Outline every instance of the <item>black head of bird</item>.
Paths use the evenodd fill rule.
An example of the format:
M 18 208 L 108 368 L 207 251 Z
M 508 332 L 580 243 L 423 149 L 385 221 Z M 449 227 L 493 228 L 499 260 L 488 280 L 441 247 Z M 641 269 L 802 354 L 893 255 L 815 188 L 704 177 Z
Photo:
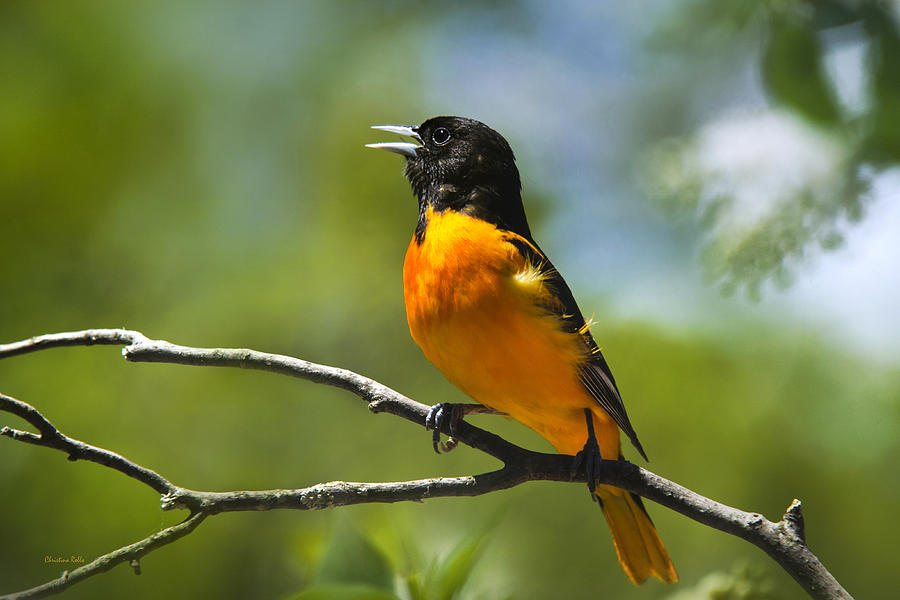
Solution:
M 521 199 L 521 183 L 514 155 L 508 143 L 499 133 L 477 120 L 462 117 L 438 116 L 429 119 L 417 126 L 378 125 L 373 128 L 409 137 L 419 143 L 398 142 L 369 144 L 368 147 L 383 149 L 406 156 L 405 173 L 419 202 L 420 217 L 429 208 L 435 211 L 454 210 L 488 221 L 503 229 L 531 238 Z

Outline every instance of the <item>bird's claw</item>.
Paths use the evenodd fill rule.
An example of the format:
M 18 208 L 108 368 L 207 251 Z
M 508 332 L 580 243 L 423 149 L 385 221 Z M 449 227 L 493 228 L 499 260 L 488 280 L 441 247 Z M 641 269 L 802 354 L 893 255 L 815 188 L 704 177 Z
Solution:
M 592 500 L 598 500 L 596 493 L 596 479 L 602 467 L 603 459 L 596 443 L 589 440 L 585 445 L 583 449 L 576 454 L 572 467 L 572 473 L 576 474 L 583 468 L 587 481 L 587 486 L 591 495 Z
M 426 416 L 425 425 L 426 430 L 433 430 L 432 441 L 433 447 L 436 453 L 446 453 L 451 451 L 458 445 L 458 441 L 455 437 L 458 427 L 459 422 L 462 417 L 462 411 L 460 405 L 451 403 L 441 403 L 431 406 Z M 445 443 L 440 441 L 440 432 L 449 419 L 450 436 Z
M 599 498 L 596 495 L 596 479 L 602 467 L 603 460 L 594 431 L 592 413 L 586 409 L 585 411 L 588 433 L 588 437 L 583 449 L 576 454 L 573 461 L 571 471 L 573 476 L 583 469 L 586 476 L 588 488 L 592 499 L 599 502 Z

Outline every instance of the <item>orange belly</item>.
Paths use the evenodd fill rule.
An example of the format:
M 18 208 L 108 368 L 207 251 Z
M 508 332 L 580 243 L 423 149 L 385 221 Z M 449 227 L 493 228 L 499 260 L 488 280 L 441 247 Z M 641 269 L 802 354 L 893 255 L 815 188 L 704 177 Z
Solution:
M 412 336 L 429 360 L 452 382 L 479 403 L 507 414 L 542 435 L 561 452 L 574 455 L 586 441 L 585 408 L 592 410 L 602 455 L 609 457 L 619 457 L 619 437 L 617 427 L 584 389 L 578 377 L 577 364 L 585 360 L 587 349 L 579 336 L 562 330 L 558 318 L 540 306 L 548 300 L 537 265 L 530 265 L 508 240 L 511 235 L 486 222 L 450 211 L 440 214 L 429 212 L 425 238 L 420 245 L 414 238 L 409 247 L 404 266 L 404 288 L 408 322 Z

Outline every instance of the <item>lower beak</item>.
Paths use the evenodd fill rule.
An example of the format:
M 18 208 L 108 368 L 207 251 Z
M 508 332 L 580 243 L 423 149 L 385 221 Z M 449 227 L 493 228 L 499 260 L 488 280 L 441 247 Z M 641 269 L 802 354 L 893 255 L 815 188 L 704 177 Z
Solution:
M 387 142 L 385 143 L 377 143 L 367 144 L 366 147 L 386 150 L 403 155 L 409 158 L 415 158 L 417 155 L 416 149 L 422 146 L 413 143 L 399 142 Z M 421 139 L 417 132 L 415 127 L 411 126 L 383 125 L 381 126 L 372 126 L 372 128 L 393 133 L 412 138 L 421 143 Z

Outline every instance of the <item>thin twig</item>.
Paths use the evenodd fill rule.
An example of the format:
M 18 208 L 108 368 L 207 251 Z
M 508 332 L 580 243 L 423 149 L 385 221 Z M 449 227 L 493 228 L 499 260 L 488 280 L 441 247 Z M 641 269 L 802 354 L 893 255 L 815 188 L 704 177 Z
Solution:
M 202 492 L 179 488 L 157 474 L 111 452 L 66 437 L 30 405 L 0 395 L 0 408 L 23 418 L 37 428 L 40 435 L 4 427 L 1 433 L 20 441 L 59 449 L 73 456 L 113 467 L 163 493 L 163 509 L 190 508 L 198 522 L 207 515 L 231 511 L 289 509 L 315 510 L 362 503 L 407 501 L 446 496 L 472 496 L 507 488 L 532 480 L 585 482 L 584 473 L 571 472 L 572 457 L 528 451 L 462 420 L 454 433 L 455 438 L 500 460 L 504 466 L 500 470 L 469 477 L 440 478 L 390 483 L 331 482 L 297 490 Z M 378 382 L 348 370 L 321 365 L 287 356 L 244 349 L 197 348 L 149 339 L 139 332 L 120 329 L 96 329 L 48 335 L 0 346 L 0 359 L 52 347 L 99 344 L 126 345 L 122 352 L 127 361 L 249 368 L 274 372 L 346 389 L 366 401 L 373 412 L 387 412 L 424 426 L 428 408 Z M 597 482 L 615 485 L 663 505 L 701 523 L 749 541 L 766 552 L 800 583 L 812 598 L 820 599 L 852 599 L 805 544 L 800 503 L 795 499 L 780 522 L 774 523 L 755 513 L 749 513 L 723 505 L 625 461 L 604 461 Z M 113 552 L 69 574 L 76 573 L 136 545 Z M 443 433 L 450 435 L 448 422 Z
M 64 571 L 60 577 L 35 587 L 2 597 L 11 600 L 28 600 L 40 598 L 59 593 L 87 578 L 107 571 L 124 562 L 129 562 L 138 573 L 140 558 L 152 551 L 176 541 L 192 532 L 209 514 L 198 512 L 191 515 L 183 521 L 153 534 L 133 544 L 115 550 L 71 571 Z
M 58 347 L 73 346 L 112 345 L 122 346 L 135 343 L 146 339 L 142 333 L 136 331 L 123 329 L 90 329 L 73 332 L 66 332 L 36 336 L 16 342 L 0 345 L 0 359 L 41 350 Z
M 0 435 L 35 445 L 53 448 L 66 453 L 70 461 L 87 460 L 112 468 L 149 486 L 160 494 L 164 494 L 174 491 L 176 487 L 160 475 L 125 458 L 118 454 L 71 438 L 63 434 L 38 411 L 30 405 L 0 393 L 0 410 L 20 416 L 38 429 L 39 435 L 5 426 L 0 429 Z

